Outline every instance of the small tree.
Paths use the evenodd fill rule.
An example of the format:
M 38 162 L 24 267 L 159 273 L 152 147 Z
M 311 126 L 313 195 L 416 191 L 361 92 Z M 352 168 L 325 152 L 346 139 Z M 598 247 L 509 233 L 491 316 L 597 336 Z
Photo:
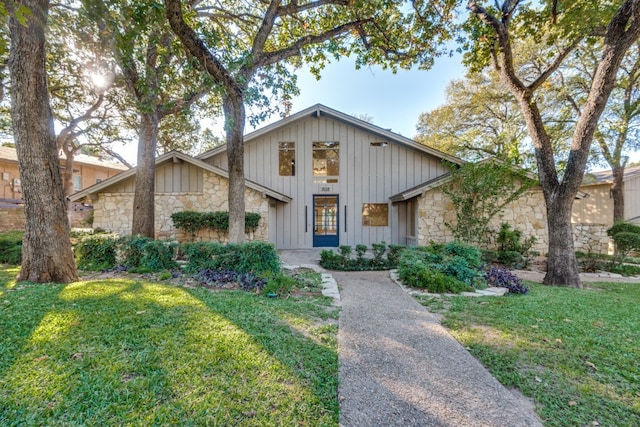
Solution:
M 455 238 L 468 243 L 475 244 L 487 243 L 489 231 L 488 223 L 497 214 L 509 203 L 517 199 L 533 185 L 533 181 L 522 174 L 517 173 L 508 164 L 495 160 L 476 163 L 467 163 L 456 169 L 452 169 L 450 182 L 443 186 L 443 193 L 448 196 L 454 205 L 456 220 L 455 224 L 445 224 L 452 232 Z

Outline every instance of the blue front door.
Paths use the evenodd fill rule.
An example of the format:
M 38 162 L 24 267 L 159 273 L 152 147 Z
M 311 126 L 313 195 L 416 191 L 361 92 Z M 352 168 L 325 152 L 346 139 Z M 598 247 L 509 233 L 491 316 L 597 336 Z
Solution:
M 338 195 L 313 195 L 313 222 L 314 226 L 313 243 L 314 247 L 339 247 L 339 240 Z

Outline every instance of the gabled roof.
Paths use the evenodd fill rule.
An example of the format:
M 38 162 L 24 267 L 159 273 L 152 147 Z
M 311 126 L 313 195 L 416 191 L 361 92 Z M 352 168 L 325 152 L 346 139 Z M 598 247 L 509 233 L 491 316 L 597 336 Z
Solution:
M 593 172 L 585 174 L 582 186 L 597 185 L 605 184 L 609 183 L 613 183 L 613 175 L 612 170 L 607 170 L 603 171 Z M 633 178 L 640 176 L 640 165 L 634 166 L 625 168 L 623 180 L 626 181 Z
M 252 132 L 245 135 L 244 142 L 247 143 L 277 129 L 288 125 L 300 119 L 308 117 L 314 117 L 318 118 L 322 116 L 331 118 L 380 137 L 390 142 L 405 146 L 448 161 L 454 164 L 465 164 L 464 160 L 416 142 L 411 139 L 372 124 L 352 116 L 319 104 L 313 106 L 291 115 L 283 119 Z M 226 144 L 203 153 L 197 156 L 198 159 L 207 159 L 215 155 L 226 151 Z
M 389 198 L 393 202 L 398 202 L 405 201 L 420 195 L 432 189 L 440 186 L 451 180 L 451 173 L 449 172 L 436 178 L 430 180 L 392 196 Z M 533 181 L 538 181 L 538 177 L 532 172 L 516 167 L 512 167 L 513 171 L 522 174 Z M 496 161 L 501 163 L 505 163 L 501 160 L 493 157 L 488 157 L 477 163 L 482 164 L 492 161 Z M 587 193 L 580 191 L 577 192 L 575 199 L 582 199 L 588 197 Z
M 76 154 L 74 157 L 74 163 L 79 164 L 83 164 L 103 167 L 106 168 L 118 170 L 128 170 L 128 167 L 118 162 L 108 161 L 101 158 L 102 157 L 91 156 L 83 154 Z M 3 159 L 17 162 L 17 154 L 15 148 L 0 146 L 0 159 Z M 60 160 L 66 160 L 65 156 L 59 155 Z
M 156 167 L 166 163 L 181 160 L 228 179 L 229 176 L 227 171 L 211 165 L 183 153 L 176 151 L 172 151 L 156 158 L 155 162 Z M 113 185 L 126 180 L 136 174 L 138 168 L 133 168 L 84 189 L 69 196 L 70 201 L 77 201 L 92 194 L 97 194 L 102 190 Z M 292 199 L 286 195 L 261 185 L 249 180 L 245 180 L 245 186 L 281 202 L 289 203 Z

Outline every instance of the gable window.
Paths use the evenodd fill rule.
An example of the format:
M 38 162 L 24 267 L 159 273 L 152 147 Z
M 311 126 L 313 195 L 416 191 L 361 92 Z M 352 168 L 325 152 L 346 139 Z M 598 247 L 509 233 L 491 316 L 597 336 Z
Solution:
M 74 190 L 77 191 L 78 191 L 82 189 L 82 179 L 81 175 L 74 175 L 73 178 Z
M 365 226 L 379 227 L 380 226 L 388 226 L 389 223 L 388 218 L 388 204 L 384 203 L 366 203 L 362 205 L 362 225 Z
M 279 176 L 295 176 L 295 142 L 279 142 Z
M 339 142 L 333 141 L 329 141 L 325 142 L 313 142 L 313 174 L 315 183 L 337 183 L 339 174 Z

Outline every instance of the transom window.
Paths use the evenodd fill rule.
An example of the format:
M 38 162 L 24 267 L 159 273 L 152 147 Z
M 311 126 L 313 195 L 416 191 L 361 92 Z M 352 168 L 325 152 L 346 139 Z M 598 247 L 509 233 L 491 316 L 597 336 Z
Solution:
M 339 142 L 335 141 L 328 141 L 324 142 L 313 142 L 313 174 L 315 183 L 337 183 L 339 174 Z
M 279 176 L 295 176 L 295 142 L 279 142 Z
M 379 227 L 382 226 L 388 226 L 388 204 L 384 203 L 366 203 L 362 205 L 362 225 L 365 226 Z

